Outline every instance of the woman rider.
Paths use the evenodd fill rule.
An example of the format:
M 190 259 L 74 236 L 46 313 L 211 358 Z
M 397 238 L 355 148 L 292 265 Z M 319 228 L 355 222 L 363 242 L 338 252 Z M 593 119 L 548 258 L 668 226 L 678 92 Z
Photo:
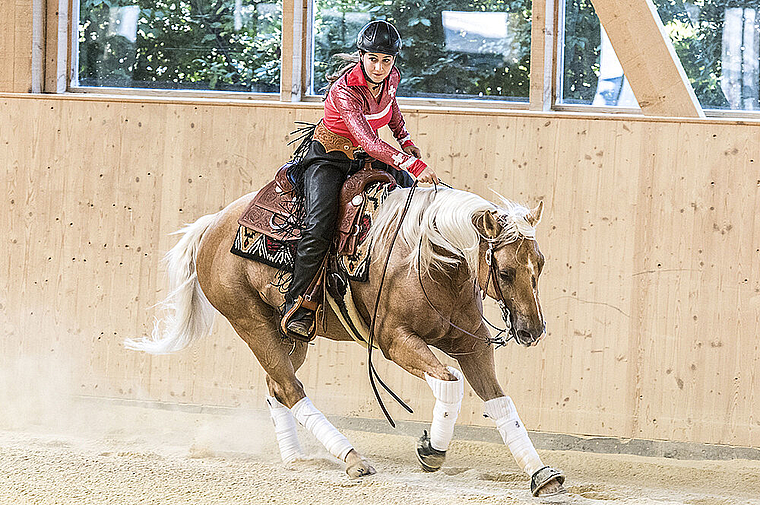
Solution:
M 412 174 L 422 183 L 438 183 L 436 173 L 421 160 L 421 151 L 412 143 L 395 97 L 401 74 L 393 65 L 401 47 L 401 39 L 395 27 L 386 21 L 372 21 L 362 28 L 357 38 L 360 61 L 345 71 L 329 88 L 324 103 L 324 118 L 316 127 L 308 152 L 300 163 L 300 168 L 303 172 L 303 184 L 305 219 L 295 257 L 294 273 L 288 290 L 281 328 L 288 335 L 307 340 L 315 333 L 315 316 L 313 310 L 302 305 L 305 292 L 318 272 L 331 243 L 337 220 L 340 190 L 351 169 L 357 150 L 361 149 L 374 159 L 373 168 L 382 168 L 391 173 L 400 185 L 409 187 L 413 184 Z M 377 130 L 385 125 L 389 127 L 403 150 L 397 149 L 378 138 Z

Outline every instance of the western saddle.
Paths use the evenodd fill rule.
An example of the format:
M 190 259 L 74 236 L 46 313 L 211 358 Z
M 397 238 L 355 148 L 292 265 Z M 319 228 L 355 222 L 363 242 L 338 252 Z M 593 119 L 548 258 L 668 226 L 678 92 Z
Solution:
M 275 178 L 259 191 L 238 220 L 240 225 L 280 241 L 299 241 L 301 234 L 299 218 L 294 214 L 297 209 L 296 196 L 293 185 L 286 174 L 291 164 L 285 164 L 277 172 Z M 375 182 L 395 184 L 395 180 L 387 171 L 372 169 L 368 160 L 361 170 L 350 176 L 344 183 L 340 192 L 338 221 L 333 240 L 333 247 L 328 256 L 353 255 L 360 242 L 362 229 L 359 222 L 366 198 L 364 191 L 368 185 Z M 326 258 L 319 273 L 311 283 L 303 298 L 302 305 L 306 308 L 316 312 L 323 303 L 324 280 L 328 262 Z M 286 334 L 301 339 L 299 335 Z M 313 333 L 308 340 L 315 338 Z

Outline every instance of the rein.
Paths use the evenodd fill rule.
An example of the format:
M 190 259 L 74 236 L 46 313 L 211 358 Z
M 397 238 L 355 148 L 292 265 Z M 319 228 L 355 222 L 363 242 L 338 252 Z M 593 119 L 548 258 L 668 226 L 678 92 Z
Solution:
M 489 321 L 481 311 L 480 317 L 489 326 L 498 332 L 495 337 L 483 338 L 468 331 L 460 327 L 447 318 L 435 307 L 427 293 L 422 281 L 420 265 L 421 263 L 421 254 L 422 236 L 418 250 L 418 280 L 425 298 L 430 306 L 438 316 L 445 320 L 448 320 L 448 325 L 467 335 L 484 342 L 489 345 L 494 344 L 497 349 L 505 345 L 515 337 L 511 332 L 511 320 L 510 313 L 503 300 L 503 295 L 497 280 L 494 282 L 496 293 L 499 298 L 497 302 L 502 312 L 502 316 L 506 324 L 506 328 L 498 328 Z M 495 259 L 493 256 L 493 241 L 489 241 L 489 248 L 486 254 L 486 262 L 489 267 L 488 275 L 485 286 L 482 290 L 484 299 L 487 292 L 489 280 L 492 275 L 496 276 L 498 272 Z M 505 339 L 504 334 L 510 335 Z M 455 353 L 459 355 L 466 353 Z M 477 285 L 477 278 L 475 281 Z
M 413 410 L 381 380 L 372 363 L 372 354 L 374 338 L 374 331 L 381 294 L 392 251 L 405 217 L 411 205 L 412 199 L 418 183 L 415 181 L 411 188 L 403 210 L 400 216 L 398 225 L 392 238 L 385 261 L 369 329 L 368 343 L 367 347 L 368 351 L 368 370 L 370 383 L 376 398 L 386 418 L 394 429 L 396 425 L 393 419 L 387 410 L 376 386 L 374 380 L 376 378 L 383 388 L 406 410 L 413 414 Z
M 481 311 L 481 319 L 489 326 L 498 332 L 496 337 L 483 338 L 460 327 L 441 314 L 431 301 L 426 291 L 421 276 L 420 267 L 422 237 L 420 237 L 420 246 L 418 250 L 418 279 L 426 300 L 437 315 L 448 322 L 449 326 L 471 337 L 483 341 L 489 345 L 493 344 L 498 348 L 504 346 L 516 336 L 512 331 L 510 312 L 505 303 L 502 291 L 498 282 L 498 267 L 496 259 L 493 254 L 494 240 L 488 240 L 489 246 L 486 255 L 486 262 L 489 268 L 486 284 L 482 291 L 485 299 L 491 276 L 495 277 L 494 284 L 497 297 L 496 301 L 502 312 L 502 317 L 507 327 L 502 329 L 489 322 Z M 409 413 L 413 413 L 412 409 L 381 380 L 372 363 L 372 355 L 374 340 L 374 332 L 381 295 L 392 251 L 404 220 L 410 207 L 418 183 L 415 181 L 411 188 L 397 226 L 392 238 L 385 261 L 379 285 L 370 325 L 367 345 L 368 353 L 368 372 L 371 386 L 383 413 L 391 426 L 395 428 L 395 422 L 385 406 L 375 383 L 375 378 L 385 390 Z M 452 188 L 448 184 L 438 181 L 443 185 Z M 505 333 L 510 337 L 504 338 Z M 460 355 L 466 353 L 455 353 Z

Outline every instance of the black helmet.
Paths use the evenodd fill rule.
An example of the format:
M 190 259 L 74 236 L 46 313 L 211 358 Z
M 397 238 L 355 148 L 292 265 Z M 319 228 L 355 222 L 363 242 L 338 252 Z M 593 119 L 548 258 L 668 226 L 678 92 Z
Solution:
M 357 47 L 360 51 L 386 54 L 396 56 L 399 52 L 401 48 L 401 38 L 395 27 L 389 22 L 382 20 L 368 22 L 360 31 L 357 38 Z

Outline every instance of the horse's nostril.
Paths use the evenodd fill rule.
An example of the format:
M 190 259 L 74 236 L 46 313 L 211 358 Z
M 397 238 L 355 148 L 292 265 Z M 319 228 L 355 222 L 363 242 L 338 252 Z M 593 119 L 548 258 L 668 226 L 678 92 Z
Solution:
M 524 330 L 518 330 L 517 333 L 518 340 L 522 343 L 526 344 L 532 342 L 533 340 L 532 336 L 531 335 L 528 331 Z

